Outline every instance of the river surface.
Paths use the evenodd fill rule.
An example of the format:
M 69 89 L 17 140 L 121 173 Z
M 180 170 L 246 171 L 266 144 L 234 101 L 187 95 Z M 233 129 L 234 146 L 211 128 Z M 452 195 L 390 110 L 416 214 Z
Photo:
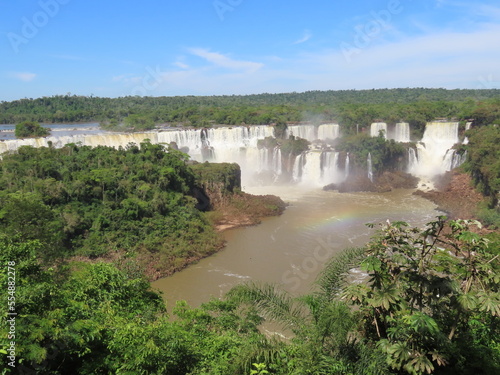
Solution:
M 97 134 L 104 133 L 100 128 L 99 123 L 64 123 L 62 124 L 41 124 L 42 127 L 49 128 L 51 131 L 51 136 L 87 135 Z M 12 140 L 16 139 L 15 134 L 15 124 L 0 124 L 0 140 Z
M 396 190 L 386 193 L 339 193 L 331 191 L 313 190 L 306 191 L 295 187 L 289 188 L 267 187 L 245 189 L 252 194 L 276 194 L 290 204 L 282 216 L 267 218 L 257 226 L 229 230 L 223 233 L 228 243 L 223 250 L 171 276 L 154 282 L 153 287 L 162 291 L 170 311 L 176 300 L 186 300 L 191 306 L 196 307 L 213 297 L 220 298 L 233 286 L 248 281 L 255 281 L 275 283 L 295 295 L 309 293 L 314 287 L 314 281 L 330 257 L 348 247 L 362 246 L 369 240 L 375 229 L 371 229 L 365 224 L 399 220 L 405 221 L 414 226 L 423 226 L 440 214 L 433 203 L 420 197 L 412 195 L 413 190 Z

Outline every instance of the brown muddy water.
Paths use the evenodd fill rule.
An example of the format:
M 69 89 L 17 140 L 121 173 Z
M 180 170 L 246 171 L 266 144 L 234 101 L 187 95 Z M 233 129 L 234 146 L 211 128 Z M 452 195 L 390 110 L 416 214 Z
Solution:
M 170 311 L 177 300 L 186 300 L 191 307 L 196 307 L 213 297 L 221 298 L 232 286 L 249 281 L 269 282 L 277 284 L 294 295 L 304 294 L 313 290 L 315 280 L 329 258 L 346 248 L 360 246 L 366 243 L 375 230 L 366 227 L 366 223 L 382 223 L 399 220 L 405 221 L 414 226 L 423 226 L 440 214 L 433 203 L 420 197 L 412 195 L 413 190 L 396 190 L 386 193 L 339 193 L 331 191 L 313 190 L 305 191 L 298 188 L 286 188 L 267 187 L 262 189 L 252 188 L 248 192 L 255 194 L 276 194 L 290 204 L 283 215 L 266 219 L 257 226 L 228 230 L 224 234 L 228 244 L 222 251 L 197 263 L 174 275 L 154 282 L 153 287 L 162 291 Z

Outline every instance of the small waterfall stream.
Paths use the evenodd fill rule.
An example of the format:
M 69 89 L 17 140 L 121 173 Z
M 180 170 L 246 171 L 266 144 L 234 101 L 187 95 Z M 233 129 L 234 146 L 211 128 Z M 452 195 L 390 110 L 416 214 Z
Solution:
M 372 162 L 371 153 L 368 153 L 367 161 L 368 177 L 369 178 L 372 183 L 373 181 L 373 175 Z

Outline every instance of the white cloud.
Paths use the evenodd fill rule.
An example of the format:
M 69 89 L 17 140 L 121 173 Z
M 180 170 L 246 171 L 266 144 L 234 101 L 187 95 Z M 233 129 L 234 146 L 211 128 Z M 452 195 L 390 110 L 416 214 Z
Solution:
M 192 48 L 188 51 L 196 56 L 200 57 L 217 66 L 234 70 L 240 70 L 245 71 L 249 73 L 254 72 L 258 70 L 264 66 L 264 64 L 250 61 L 235 60 L 231 58 L 220 53 L 214 52 L 210 52 L 209 50 L 201 48 Z
M 305 30 L 302 37 L 295 41 L 293 44 L 300 44 L 305 42 L 309 40 L 312 36 L 312 35 L 311 31 L 307 30 Z
M 189 69 L 189 65 L 186 64 L 182 62 L 178 61 L 177 61 L 173 63 L 173 65 L 178 67 L 182 69 Z
M 32 81 L 36 78 L 36 74 L 35 73 L 25 72 L 12 72 L 8 75 L 12 78 L 14 78 L 20 80 L 24 82 L 28 82 Z

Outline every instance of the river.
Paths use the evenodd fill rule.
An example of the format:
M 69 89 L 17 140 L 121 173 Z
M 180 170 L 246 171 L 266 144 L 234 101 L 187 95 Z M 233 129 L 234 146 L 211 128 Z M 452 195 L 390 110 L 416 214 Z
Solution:
M 196 307 L 213 297 L 220 298 L 233 286 L 243 282 L 254 281 L 276 283 L 294 295 L 298 295 L 310 292 L 314 286 L 314 281 L 330 257 L 346 248 L 360 246 L 366 243 L 375 230 L 366 226 L 367 223 L 384 223 L 388 220 L 392 221 L 399 220 L 405 221 L 415 226 L 423 226 L 440 214 L 433 203 L 420 197 L 412 195 L 413 190 L 396 190 L 386 193 L 338 193 L 333 191 L 313 190 L 304 190 L 297 187 L 285 188 L 281 187 L 247 188 L 248 192 L 255 194 L 273 194 L 281 196 L 290 205 L 281 216 L 268 218 L 256 226 L 229 230 L 223 233 L 228 243 L 223 250 L 171 276 L 154 282 L 152 286 L 162 292 L 170 310 L 177 300 L 186 300 L 191 306 Z

